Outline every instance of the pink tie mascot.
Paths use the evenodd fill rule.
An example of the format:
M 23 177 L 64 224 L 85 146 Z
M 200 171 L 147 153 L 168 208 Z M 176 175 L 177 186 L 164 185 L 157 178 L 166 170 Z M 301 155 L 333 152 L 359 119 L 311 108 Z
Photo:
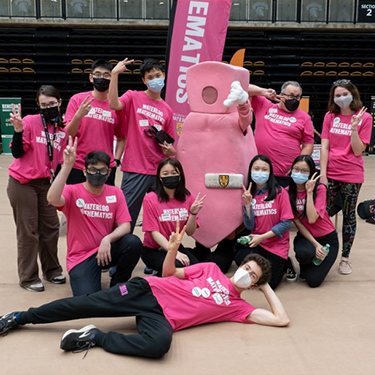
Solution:
M 212 247 L 230 235 L 243 223 L 241 202 L 242 184 L 247 185 L 248 166 L 251 160 L 257 153 L 251 126 L 252 114 L 247 92 L 249 81 L 249 71 L 243 68 L 218 62 L 203 62 L 190 67 L 187 71 L 186 79 L 188 98 L 191 111 L 185 120 L 177 148 L 177 157 L 182 164 L 186 177 L 187 187 L 195 196 L 199 192 L 206 195 L 203 207 L 199 214 L 200 227 L 196 230 L 194 237 L 198 242 L 207 247 Z

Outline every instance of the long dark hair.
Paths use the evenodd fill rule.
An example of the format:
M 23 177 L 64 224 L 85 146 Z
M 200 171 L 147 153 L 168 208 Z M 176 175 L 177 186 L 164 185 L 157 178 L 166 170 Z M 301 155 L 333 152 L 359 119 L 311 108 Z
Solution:
M 308 166 L 310 171 L 309 175 L 309 179 L 311 179 L 313 175 L 317 172 L 315 164 L 313 159 L 308 155 L 300 155 L 293 161 L 291 169 L 293 169 L 294 165 L 299 162 L 306 162 Z M 291 206 L 294 214 L 298 215 L 299 213 L 296 206 L 297 194 L 297 186 L 293 179 L 290 179 L 289 190 L 289 197 Z M 318 181 L 315 186 L 313 192 L 313 201 L 315 202 L 316 193 L 318 185 L 320 185 L 319 181 Z M 304 209 L 301 215 L 301 219 L 306 217 L 306 203 L 305 201 Z
M 183 169 L 181 163 L 177 159 L 173 158 L 166 158 L 161 161 L 158 166 L 156 177 L 156 181 L 155 192 L 158 197 L 159 202 L 169 202 L 169 197 L 165 191 L 160 179 L 160 171 L 165 165 L 169 164 L 176 169 L 179 174 L 180 178 L 180 182 L 178 186 L 175 191 L 175 195 L 174 198 L 179 201 L 185 202 L 187 196 L 191 196 L 190 192 L 186 189 L 185 184 L 185 177 Z
M 280 193 L 282 189 L 276 180 L 276 179 L 273 173 L 273 168 L 272 163 L 268 156 L 260 154 L 261 155 L 256 155 L 251 161 L 249 166 L 248 175 L 248 187 L 251 181 L 252 183 L 251 194 L 254 196 L 256 192 L 256 183 L 252 180 L 251 175 L 251 171 L 252 167 L 255 162 L 255 161 L 260 160 L 266 162 L 269 166 L 270 170 L 269 179 L 267 183 L 268 194 L 265 200 L 266 201 L 270 201 L 275 199 L 278 193 L 279 194 Z
M 54 86 L 48 85 L 43 85 L 37 90 L 36 95 L 36 100 L 38 107 L 39 105 L 39 99 L 40 95 L 50 96 L 55 98 L 59 101 L 61 100 L 61 96 L 59 92 Z M 58 124 L 57 122 L 58 127 L 63 128 L 65 127 L 65 124 L 62 119 L 61 106 L 60 104 L 60 109 L 58 117 Z

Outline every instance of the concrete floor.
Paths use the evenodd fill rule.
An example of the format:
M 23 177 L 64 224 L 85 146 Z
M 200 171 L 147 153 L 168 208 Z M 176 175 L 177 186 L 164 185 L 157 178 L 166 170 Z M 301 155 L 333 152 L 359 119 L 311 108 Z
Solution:
M 374 322 L 375 300 L 375 259 L 374 255 L 375 227 L 358 218 L 358 230 L 351 257 L 353 272 L 349 277 L 337 274 L 338 261 L 333 267 L 324 284 L 316 289 L 310 289 L 304 282 L 288 283 L 283 281 L 277 291 L 291 319 L 291 325 L 285 329 L 233 323 L 219 323 L 192 328 L 175 333 L 170 352 L 162 360 L 153 360 L 120 356 L 107 353 L 99 348 L 92 348 L 83 361 L 83 354 L 65 353 L 59 349 L 60 339 L 63 333 L 70 328 L 79 328 L 92 322 L 104 331 L 113 330 L 124 332 L 135 332 L 136 328 L 134 318 L 94 319 L 59 323 L 41 326 L 27 326 L 0 338 L 0 374 L 39 374 L 97 374 L 116 373 L 155 375 L 184 374 L 234 374 L 281 375 L 375 374 L 375 326 Z M 0 155 L 0 255 L 1 262 L 0 285 L 0 314 L 35 306 L 60 298 L 72 295 L 69 284 L 61 285 L 45 284 L 45 293 L 31 293 L 19 287 L 16 266 L 16 249 L 15 226 L 6 193 L 7 168 L 13 158 Z M 375 156 L 365 157 L 366 181 L 362 188 L 359 201 L 374 198 L 374 182 Z M 255 306 L 267 307 L 261 292 L 249 291 L 244 297 Z M 65 267 L 66 244 L 64 235 L 60 238 L 59 251 L 61 262 Z M 140 261 L 133 276 L 143 276 L 143 265 Z M 103 274 L 103 288 L 108 286 L 108 274 Z M 136 228 L 136 234 L 143 238 L 140 228 Z M 233 265 L 228 275 L 236 269 Z M 185 243 L 189 243 L 192 239 L 185 239 Z M 342 220 L 339 216 L 339 229 Z

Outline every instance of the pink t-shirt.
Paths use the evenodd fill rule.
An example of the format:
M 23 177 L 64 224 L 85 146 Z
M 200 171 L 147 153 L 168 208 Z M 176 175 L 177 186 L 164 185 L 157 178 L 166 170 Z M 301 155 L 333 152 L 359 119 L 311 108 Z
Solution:
M 293 161 L 301 152 L 301 144 L 314 144 L 313 126 L 309 115 L 303 111 L 299 109 L 291 113 L 280 109 L 278 105 L 261 96 L 255 96 L 251 98 L 251 103 L 256 119 L 255 140 L 258 152 L 258 154 L 265 154 L 271 159 L 273 166 L 275 176 L 285 177 L 290 169 Z
M 329 150 L 327 170 L 327 177 L 336 180 L 349 183 L 364 183 L 364 171 L 362 155 L 356 156 L 351 147 L 351 121 L 352 115 L 344 115 L 331 113 L 327 113 L 324 118 L 323 127 L 321 138 L 329 140 Z M 359 137 L 364 144 L 369 144 L 371 138 L 372 126 L 372 118 L 370 114 L 365 113 L 360 124 L 358 125 L 357 129 Z
M 130 222 L 131 218 L 122 192 L 118 187 L 105 185 L 103 192 L 99 195 L 95 195 L 87 191 L 83 184 L 67 185 L 64 187 L 63 194 L 66 202 L 64 206 L 58 208 L 66 215 L 67 221 L 67 270 L 68 272 L 75 266 L 97 252 L 102 239 L 107 235 L 113 232 L 117 226 L 126 222 Z
M 282 191 L 278 194 L 274 200 L 270 201 L 263 201 L 267 197 L 267 193 L 260 195 L 254 195 L 252 205 L 255 221 L 255 226 L 251 233 L 254 234 L 263 234 L 271 230 L 276 225 L 283 220 L 292 220 L 294 216 L 290 205 L 288 193 L 282 187 Z M 272 253 L 273 253 L 287 260 L 289 249 L 289 230 L 283 233 L 281 238 L 277 236 L 264 240 L 259 245 Z
M 22 184 L 28 183 L 32 180 L 42 178 L 51 178 L 51 167 L 55 170 L 60 161 L 67 142 L 67 137 L 66 130 L 59 128 L 55 129 L 54 126 L 46 122 L 48 129 L 49 137 L 53 145 L 53 159 L 52 164 L 49 159 L 45 132 L 42 120 L 40 115 L 29 115 L 23 118 L 24 129 L 22 138 L 24 153 L 21 158 L 14 159 L 9 168 L 9 175 L 16 179 Z
M 314 205 L 317 212 L 320 215 L 314 224 L 309 224 L 307 217 L 303 218 L 299 215 L 295 215 L 295 219 L 299 219 L 301 222 L 311 234 L 315 238 L 324 236 L 335 231 L 335 229 L 329 216 L 326 210 L 326 201 L 327 189 L 325 185 L 321 184 L 317 188 L 315 200 Z M 297 190 L 297 197 L 296 206 L 297 210 L 300 214 L 303 213 L 306 201 L 306 191 L 298 192 Z
M 153 231 L 159 231 L 168 241 L 172 232 L 176 231 L 176 221 L 180 221 L 180 226 L 182 229 L 188 219 L 191 205 L 195 202 L 195 197 L 191 195 L 186 197 L 185 203 L 172 198 L 167 202 L 159 202 L 157 195 L 152 191 L 145 196 L 143 203 L 143 231 L 145 232 L 143 245 L 147 247 L 156 249 L 160 247 L 153 239 L 151 233 Z M 199 226 L 198 215 L 196 216 L 197 226 Z
M 84 159 L 87 154 L 93 151 L 105 151 L 111 158 L 111 167 L 115 166 L 113 153 L 114 137 L 115 135 L 119 137 L 120 131 L 120 124 L 115 111 L 110 109 L 109 104 L 109 100 L 99 100 L 93 97 L 92 91 L 77 94 L 71 97 L 68 104 L 64 120 L 68 124 L 72 119 L 86 97 L 89 96 L 89 100 L 94 99 L 91 105 L 91 110 L 86 116 L 82 118 L 76 136 L 78 139 L 77 156 L 74 168 L 82 170 L 85 166 Z
M 127 126 L 123 128 L 123 135 L 127 134 L 127 141 L 121 169 L 123 171 L 151 175 L 156 175 L 157 167 L 160 161 L 165 157 L 155 139 L 148 137 L 144 131 L 151 125 L 155 125 L 160 131 L 162 129 L 174 138 L 173 121 L 173 112 L 167 103 L 163 100 L 156 100 L 152 99 L 143 91 L 135 91 L 129 90 L 119 98 L 123 106 L 121 117 L 126 116 L 126 120 Z
M 246 323 L 253 323 L 245 319 L 256 309 L 254 307 L 242 299 L 229 278 L 222 273 L 217 265 L 213 263 L 204 263 L 190 266 L 184 268 L 185 275 L 185 279 L 180 279 L 174 276 L 164 278 L 150 277 L 145 278 L 149 284 L 153 294 L 162 308 L 165 316 L 171 325 L 174 331 L 202 324 L 226 321 Z

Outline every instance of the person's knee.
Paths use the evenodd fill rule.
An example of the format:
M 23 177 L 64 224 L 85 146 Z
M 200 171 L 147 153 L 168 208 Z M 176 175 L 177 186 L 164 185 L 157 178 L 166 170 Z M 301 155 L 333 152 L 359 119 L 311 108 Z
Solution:
M 172 335 L 161 335 L 156 338 L 154 338 L 149 342 L 149 346 L 145 351 L 149 357 L 156 358 L 160 358 L 164 356 L 169 350 L 171 345 L 172 339 Z
M 125 251 L 129 252 L 130 251 L 134 254 L 139 256 L 140 258 L 143 246 L 141 240 L 136 235 L 130 234 L 126 234 L 128 235 L 123 236 L 119 241 L 121 245 L 120 245 L 124 250 Z
M 314 276 L 310 277 L 306 277 L 306 280 L 305 278 L 307 285 L 311 288 L 316 288 L 320 286 L 324 280 L 325 279 L 320 277 Z

